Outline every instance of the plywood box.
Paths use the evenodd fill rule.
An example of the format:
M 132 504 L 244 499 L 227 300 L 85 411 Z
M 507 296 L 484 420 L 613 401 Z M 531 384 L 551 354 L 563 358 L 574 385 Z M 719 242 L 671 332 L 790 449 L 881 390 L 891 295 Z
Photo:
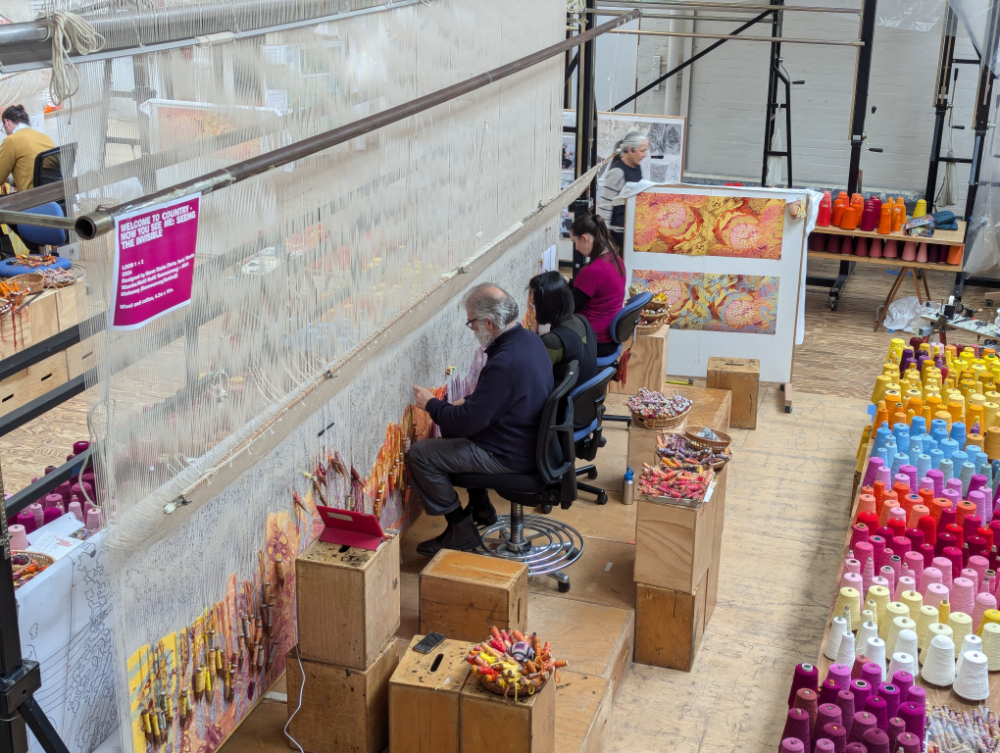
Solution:
M 400 625 L 399 579 L 400 571 L 399 537 L 392 537 L 374 551 L 316 541 L 296 559 L 296 584 L 298 619 L 299 649 L 302 659 L 357 669 L 365 669 L 372 663 Z
M 635 662 L 659 667 L 691 672 L 708 620 L 707 600 L 709 589 L 710 573 L 706 572 L 692 594 L 643 584 L 637 584 Z
M 487 638 L 493 625 L 502 629 L 527 631 L 528 615 L 527 583 L 528 579 L 528 565 L 477 554 L 442 549 L 422 571 L 420 577 L 420 632 L 424 634 L 435 631 L 455 640 L 478 642 Z
M 471 669 L 466 659 L 474 643 L 445 640 L 428 654 L 418 653 L 412 649 L 424 636 L 418 634 L 412 640 L 390 681 L 389 704 L 390 750 L 394 753 L 458 753 L 460 749 L 459 704 L 460 695 Z
M 0 416 L 4 416 L 64 384 L 68 379 L 66 353 L 57 353 L 43 361 L 15 374 L 0 382 Z
M 725 491 L 728 469 L 724 467 L 717 475 L 716 485 L 708 501 L 696 507 L 688 507 L 663 501 L 653 501 L 640 495 L 636 500 L 636 519 L 634 580 L 638 583 L 690 593 L 694 591 L 711 564 L 717 539 L 716 527 L 723 524 Z
M 393 638 L 376 657 L 368 669 L 359 670 L 303 660 L 304 680 L 294 648 L 286 657 L 287 708 L 290 719 L 288 731 L 307 753 L 381 753 L 389 741 L 388 709 L 389 681 L 399 662 L 399 641 Z M 300 690 L 302 694 L 302 706 L 297 709 Z
M 494 694 L 482 688 L 477 678 L 471 675 L 461 694 L 461 753 L 555 753 L 556 682 L 552 679 L 538 692 L 526 698 L 513 699 Z
M 636 335 L 631 345 L 631 353 L 627 368 L 627 380 L 625 385 L 612 381 L 609 386 L 609 392 L 636 394 L 642 387 L 654 391 L 663 391 L 667 370 L 667 361 L 669 330 L 669 325 L 664 324 L 650 334 Z
M 614 703 L 614 692 L 609 680 L 596 676 L 562 670 L 556 693 L 556 753 L 599 753 L 603 751 Z
M 710 357 L 707 370 L 707 387 L 732 391 L 731 426 L 752 429 L 756 428 L 758 407 L 760 362 L 756 359 Z

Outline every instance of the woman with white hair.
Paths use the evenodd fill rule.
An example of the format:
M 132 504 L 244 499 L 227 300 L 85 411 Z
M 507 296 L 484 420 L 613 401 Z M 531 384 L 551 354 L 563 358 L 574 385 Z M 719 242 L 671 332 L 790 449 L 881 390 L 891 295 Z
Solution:
M 645 158 L 649 149 L 648 138 L 638 129 L 630 129 L 615 146 L 617 154 L 603 175 L 603 184 L 597 204 L 597 213 L 601 216 L 620 248 L 624 248 L 625 205 L 614 206 L 613 202 L 623 189 L 626 183 L 642 181 L 641 163 Z

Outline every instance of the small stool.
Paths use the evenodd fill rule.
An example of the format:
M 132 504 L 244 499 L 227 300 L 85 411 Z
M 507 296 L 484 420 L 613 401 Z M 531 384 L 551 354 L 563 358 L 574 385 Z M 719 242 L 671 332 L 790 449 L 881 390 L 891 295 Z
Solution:
M 553 676 L 539 692 L 525 698 L 520 696 L 515 700 L 494 694 L 482 687 L 476 676 L 469 676 L 460 698 L 461 718 L 461 753 L 498 753 L 515 750 L 521 753 L 552 753 L 555 749 L 555 724 L 556 682 Z

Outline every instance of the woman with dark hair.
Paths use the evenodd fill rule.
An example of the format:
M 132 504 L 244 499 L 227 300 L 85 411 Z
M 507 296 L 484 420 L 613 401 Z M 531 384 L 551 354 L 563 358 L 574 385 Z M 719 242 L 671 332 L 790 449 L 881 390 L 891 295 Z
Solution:
M 625 297 L 626 283 L 625 268 L 620 249 L 612 238 L 604 221 L 600 216 L 586 214 L 577 217 L 569 231 L 576 250 L 591 260 L 581 269 L 574 280 L 572 292 L 576 313 L 587 319 L 596 333 L 598 357 L 608 356 L 615 352 L 617 345 L 612 339 L 610 329 L 611 320 L 622 308 Z
M 566 369 L 570 361 L 577 360 L 579 372 L 577 386 L 597 375 L 597 347 L 596 336 L 588 321 L 583 317 L 574 313 L 573 293 L 560 272 L 552 271 L 542 273 L 531 279 L 529 283 L 536 320 L 541 324 L 551 324 L 550 331 L 541 337 L 553 366 L 554 377 L 557 384 L 564 378 Z
M 1 117 L 4 131 L 7 135 L 0 144 L 0 182 L 6 181 L 12 173 L 14 184 L 18 191 L 24 191 L 33 188 L 35 158 L 40 153 L 54 148 L 55 144 L 48 136 L 29 127 L 30 119 L 23 105 L 11 105 L 4 110 Z

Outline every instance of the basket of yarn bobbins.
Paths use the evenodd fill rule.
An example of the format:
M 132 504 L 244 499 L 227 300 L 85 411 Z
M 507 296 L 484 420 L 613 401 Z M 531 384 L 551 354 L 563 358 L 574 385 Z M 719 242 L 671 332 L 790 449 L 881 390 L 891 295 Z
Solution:
M 13 578 L 15 590 L 19 588 L 49 567 L 55 563 L 55 559 L 45 554 L 21 550 L 15 550 L 10 553 L 13 570 Z
M 707 426 L 692 426 L 685 428 L 684 435 L 691 443 L 697 446 L 702 447 L 720 450 L 725 450 L 731 444 L 732 438 L 727 434 Z
M 560 668 L 567 666 L 567 661 L 555 661 L 549 642 L 542 643 L 536 633 L 526 636 L 519 631 L 500 630 L 494 626 L 489 639 L 473 647 L 467 659 L 483 688 L 497 695 L 518 699 L 524 699 L 541 690 Z
M 693 404 L 691 400 L 680 395 L 667 396 L 662 393 L 641 388 L 639 392 L 629 398 L 628 405 L 633 421 L 646 429 L 672 429 L 680 427 L 685 422 Z
M 657 438 L 657 455 L 660 460 L 660 465 L 670 468 L 687 468 L 710 467 L 716 471 L 721 470 L 732 457 L 731 451 L 725 446 L 702 444 L 691 439 L 692 434 L 697 435 L 708 427 L 688 427 L 683 434 L 664 432 Z

